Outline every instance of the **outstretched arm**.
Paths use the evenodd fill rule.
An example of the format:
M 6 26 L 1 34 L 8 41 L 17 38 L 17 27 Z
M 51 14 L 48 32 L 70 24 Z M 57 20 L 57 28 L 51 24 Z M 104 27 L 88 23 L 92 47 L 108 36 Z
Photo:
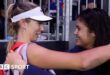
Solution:
M 50 50 L 48 49 L 35 44 L 30 44 L 28 47 L 27 52 L 28 62 L 33 65 L 43 68 L 48 68 L 67 69 L 83 70 L 85 70 L 93 68 L 105 62 L 110 59 L 110 54 L 109 49 L 110 51 L 110 45 L 107 45 L 95 48 L 81 52 L 77 53 L 69 53 L 56 51 Z
M 101 65 L 102 64 L 110 59 L 110 45 L 106 45 L 104 46 L 103 46 L 95 48 L 85 51 L 79 53 L 81 56 L 82 63 L 83 65 L 83 69 L 81 70 L 86 70 L 94 68 L 97 66 Z

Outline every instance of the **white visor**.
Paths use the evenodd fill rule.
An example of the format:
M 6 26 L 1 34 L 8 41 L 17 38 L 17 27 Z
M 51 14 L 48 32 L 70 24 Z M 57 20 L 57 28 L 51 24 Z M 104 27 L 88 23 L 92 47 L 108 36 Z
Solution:
M 40 7 L 37 7 L 33 9 L 22 13 L 15 16 L 11 18 L 12 22 L 16 22 L 21 20 L 22 19 L 30 18 L 38 21 L 48 21 L 52 19 L 51 17 L 44 15 L 44 14 L 41 9 Z

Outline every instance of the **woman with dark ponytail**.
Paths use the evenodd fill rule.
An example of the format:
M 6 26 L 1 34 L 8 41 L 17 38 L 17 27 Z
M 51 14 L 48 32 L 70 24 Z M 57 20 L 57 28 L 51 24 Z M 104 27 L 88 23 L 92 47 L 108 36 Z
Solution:
M 50 68 L 57 69 L 66 69 L 81 70 L 86 70 L 91 69 L 105 62 L 110 59 L 110 51 L 109 53 L 110 46 L 109 44 L 104 46 L 88 50 L 83 52 L 77 53 L 70 53 L 55 51 L 48 49 L 38 45 L 38 44 L 31 42 L 36 40 L 37 39 L 39 34 L 43 31 L 43 25 L 42 25 L 44 21 L 48 21 L 52 19 L 51 17 L 44 15 L 40 7 L 39 6 L 34 4 L 35 3 L 27 2 L 23 2 L 25 3 L 20 3 L 12 5 L 8 10 L 9 14 L 10 13 L 8 17 L 9 17 L 8 19 L 10 24 L 9 27 L 12 31 L 13 32 L 14 30 L 14 33 L 12 37 L 17 36 L 17 37 L 16 41 L 14 45 L 11 45 L 14 43 L 10 42 L 12 43 L 9 42 L 7 50 L 11 50 L 16 52 L 20 54 L 20 55 L 26 63 L 33 65 L 40 69 L 52 69 Z M 89 60 L 88 58 L 89 56 Z

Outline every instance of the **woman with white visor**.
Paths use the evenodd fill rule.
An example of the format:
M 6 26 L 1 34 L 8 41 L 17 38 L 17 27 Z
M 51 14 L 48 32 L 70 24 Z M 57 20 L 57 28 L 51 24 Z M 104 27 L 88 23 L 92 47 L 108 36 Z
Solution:
M 11 31 L 11 35 L 14 37 L 15 34 L 17 36 L 17 40 L 15 44 L 13 45 L 9 42 L 7 50 L 12 50 L 20 54 L 20 55 L 26 63 L 33 65 L 41 69 L 65 69 L 82 70 L 86 70 L 91 69 L 105 62 L 110 59 L 110 54 L 109 49 L 110 51 L 110 45 L 107 45 L 100 47 L 89 50 L 83 51 L 85 52 L 75 53 L 69 53 L 56 51 L 48 49 L 38 45 L 38 44 L 31 42 L 34 41 L 35 41 L 39 34 L 44 30 L 43 27 L 42 22 L 51 20 L 52 18 L 45 15 L 43 13 L 40 7 L 39 6 L 34 4 L 34 3 L 29 2 L 25 2 L 23 3 L 15 4 L 10 7 L 9 6 L 8 13 L 8 18 L 10 22 L 9 26 Z M 89 56 L 89 60 L 88 58 Z

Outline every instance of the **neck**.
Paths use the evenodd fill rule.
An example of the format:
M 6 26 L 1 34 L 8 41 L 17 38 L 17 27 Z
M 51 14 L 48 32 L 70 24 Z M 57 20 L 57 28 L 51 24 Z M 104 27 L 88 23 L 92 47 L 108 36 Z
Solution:
M 87 50 L 88 49 L 94 48 L 95 39 L 96 38 L 92 39 L 91 43 L 90 43 L 85 46 Z
M 92 46 L 87 46 L 86 49 L 90 49 L 94 47 Z
M 17 38 L 17 42 L 22 42 L 26 43 L 30 42 L 30 41 L 29 37 L 24 33 L 23 35 L 23 32 L 19 32 Z
M 86 47 L 84 48 L 89 49 L 94 48 L 93 43 L 86 45 Z

